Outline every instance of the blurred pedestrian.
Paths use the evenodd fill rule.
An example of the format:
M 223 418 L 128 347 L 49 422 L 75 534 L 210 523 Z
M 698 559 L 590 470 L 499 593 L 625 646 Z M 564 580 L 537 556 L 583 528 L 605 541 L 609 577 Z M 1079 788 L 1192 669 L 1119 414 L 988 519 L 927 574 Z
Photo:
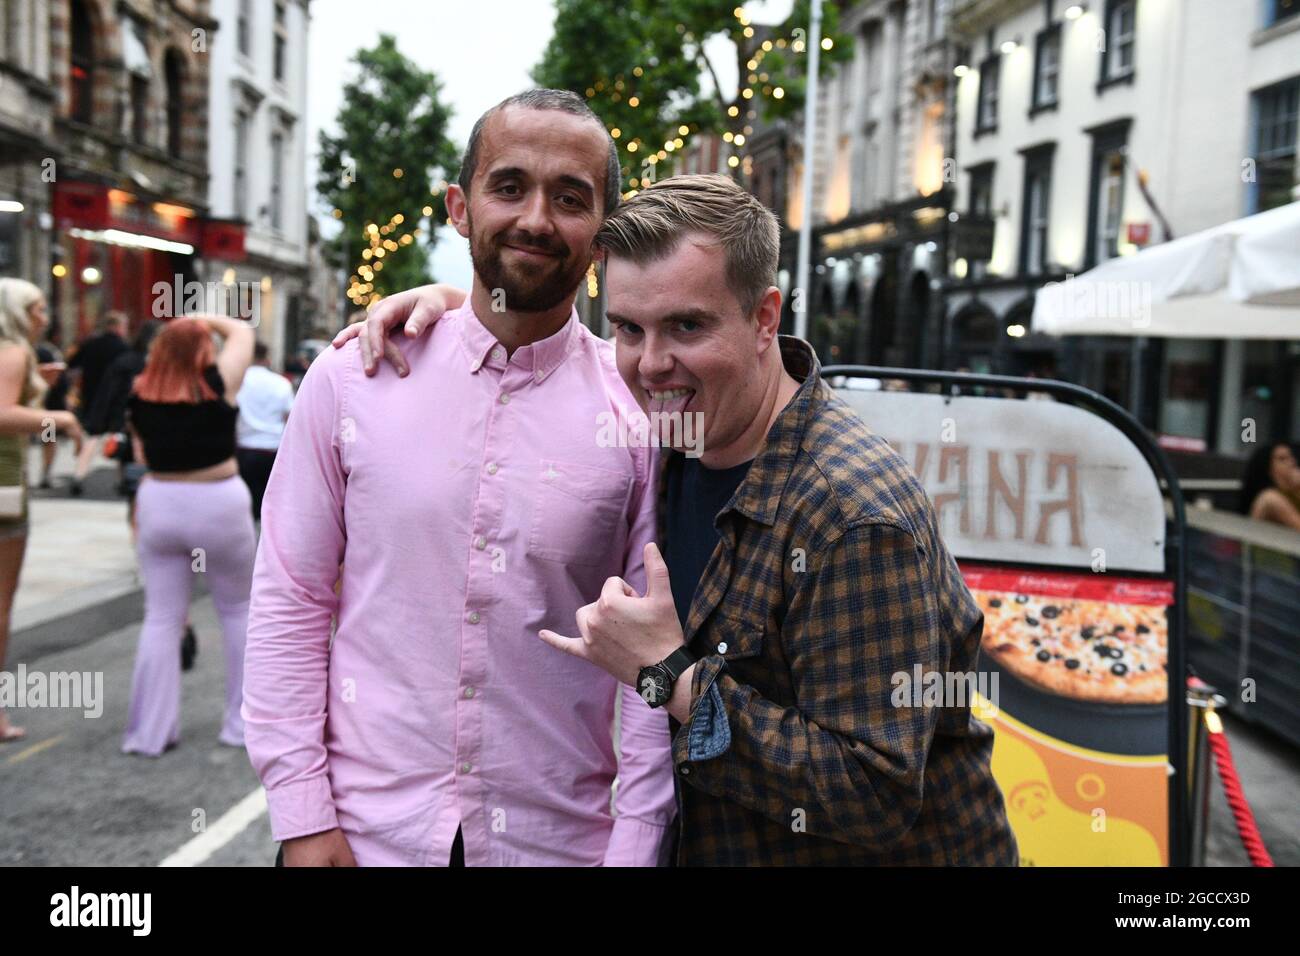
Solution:
M 129 348 L 117 356 L 106 368 L 93 402 L 83 420 L 86 431 L 93 435 L 120 436 L 110 453 L 106 446 L 104 453 L 119 463 L 119 492 L 128 497 L 133 505 L 135 488 L 144 468 L 135 463 L 136 472 L 128 471 L 134 461 L 130 442 L 124 439 L 127 406 L 135 379 L 144 370 L 150 345 L 165 324 L 159 319 L 150 319 L 142 323 L 133 338 Z M 133 507 L 128 508 L 128 517 Z
M 259 340 L 255 345 L 254 363 L 248 371 L 238 395 L 237 454 L 240 473 L 252 493 L 254 521 L 260 522 L 263 497 L 294 397 L 294 389 L 288 379 L 269 368 L 269 347 Z
M 99 449 L 104 433 L 93 429 L 87 421 L 108 368 L 115 359 L 129 348 L 125 338 L 128 325 L 127 317 L 120 311 L 110 311 L 103 317 L 98 334 L 86 340 L 77 350 L 68 363 L 69 372 L 79 376 L 79 414 L 88 437 L 78 457 L 70 490 L 74 496 L 82 495 L 82 484 Z
M 1283 440 L 1261 445 L 1251 456 L 1244 472 L 1239 507 L 1240 512 L 1256 520 L 1274 523 L 1300 531 L 1300 466 L 1297 462 L 1298 452 L 1297 445 Z
M 137 458 L 148 467 L 136 494 L 137 549 L 145 593 L 145 614 L 136 661 L 123 751 L 157 756 L 180 739 L 180 665 L 176 650 L 188 612 L 194 573 L 205 573 L 223 629 L 227 673 L 225 710 L 219 740 L 234 747 L 243 745 L 244 729 L 241 714 L 244 646 L 255 544 L 250 491 L 239 477 L 235 455 L 236 397 L 253 356 L 254 332 L 246 323 L 221 316 L 173 318 L 153 342 L 143 373 L 137 378 L 128 405 L 128 424 Z M 218 353 L 210 332 L 225 340 Z
M 68 436 L 80 447 L 82 432 L 75 415 L 65 410 L 50 411 L 38 407 L 48 387 L 39 372 L 35 346 L 47 324 L 46 301 L 39 288 L 25 280 L 0 278 L 0 667 L 4 663 L 9 634 L 10 615 L 24 557 L 28 530 L 25 458 L 27 436 L 39 434 L 51 441 L 56 433 Z M 0 742 L 23 738 L 25 731 L 10 724 L 4 711 L 0 709 Z

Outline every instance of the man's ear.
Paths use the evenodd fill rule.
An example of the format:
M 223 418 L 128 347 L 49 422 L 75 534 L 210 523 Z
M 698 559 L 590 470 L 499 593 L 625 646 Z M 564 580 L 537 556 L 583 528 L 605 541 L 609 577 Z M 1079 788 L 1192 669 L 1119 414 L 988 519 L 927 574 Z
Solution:
M 468 211 L 468 198 L 458 184 L 452 183 L 448 185 L 445 201 L 448 214 L 453 226 L 461 237 L 468 239 L 470 235 Z
M 780 290 L 775 286 L 770 286 L 763 295 L 756 310 L 755 317 L 758 325 L 757 344 L 757 352 L 761 356 L 776 340 L 780 327 L 782 298 Z

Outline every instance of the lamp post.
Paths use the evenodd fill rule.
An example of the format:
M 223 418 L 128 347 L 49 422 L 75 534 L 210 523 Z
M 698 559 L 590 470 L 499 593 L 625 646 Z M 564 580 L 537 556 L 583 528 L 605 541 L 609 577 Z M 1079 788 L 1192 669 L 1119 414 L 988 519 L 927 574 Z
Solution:
M 808 73 L 804 111 L 803 162 L 801 181 L 802 205 L 802 222 L 800 228 L 794 294 L 801 296 L 801 308 L 794 312 L 794 333 L 796 337 L 807 339 L 808 313 L 811 303 L 809 280 L 813 215 L 812 204 L 812 190 L 815 135 L 821 41 L 822 0 L 812 0 L 808 44 Z

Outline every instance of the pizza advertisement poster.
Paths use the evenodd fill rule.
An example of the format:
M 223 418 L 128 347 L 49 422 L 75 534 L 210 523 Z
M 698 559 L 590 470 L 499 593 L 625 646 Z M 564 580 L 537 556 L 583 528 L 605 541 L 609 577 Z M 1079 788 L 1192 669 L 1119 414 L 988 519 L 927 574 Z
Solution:
M 992 770 L 1003 792 L 1024 865 L 1101 866 L 1168 865 L 1168 612 L 1175 596 L 1172 581 L 1096 574 L 991 567 L 961 563 L 963 575 L 985 617 L 979 669 L 990 674 L 985 684 L 994 700 L 981 700 L 974 713 L 996 731 Z

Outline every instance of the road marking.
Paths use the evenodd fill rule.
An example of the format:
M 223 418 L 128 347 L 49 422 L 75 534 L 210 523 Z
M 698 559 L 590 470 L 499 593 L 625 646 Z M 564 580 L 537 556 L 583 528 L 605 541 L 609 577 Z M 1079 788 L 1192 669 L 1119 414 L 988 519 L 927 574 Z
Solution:
M 203 863 L 242 832 L 253 822 L 267 812 L 267 801 L 264 789 L 259 787 L 221 816 L 218 820 L 167 857 L 160 863 L 159 867 L 192 867 Z
M 43 741 L 42 741 L 12 755 L 5 760 L 5 765 L 8 766 L 16 764 L 59 743 L 65 738 L 66 734 L 61 734 Z

